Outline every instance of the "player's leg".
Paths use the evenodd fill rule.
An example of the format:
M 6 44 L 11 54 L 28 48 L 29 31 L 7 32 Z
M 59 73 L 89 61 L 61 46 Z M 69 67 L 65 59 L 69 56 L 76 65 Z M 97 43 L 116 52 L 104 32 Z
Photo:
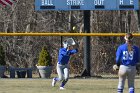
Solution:
M 136 67 L 134 66 L 130 66 L 130 68 L 128 72 L 128 83 L 129 93 L 134 93 L 135 92 L 134 88 L 135 90 L 134 83 L 136 72 Z
M 69 78 L 69 66 L 67 64 L 66 67 L 64 69 L 64 79 L 61 84 L 60 87 L 60 88 L 64 89 L 64 87 L 67 82 Z
M 56 86 L 55 85 L 57 81 L 62 81 L 64 77 L 63 65 L 57 64 L 57 68 L 56 66 L 58 77 L 53 78 L 52 85 L 52 86 Z
M 59 64 L 57 64 L 57 70 L 58 78 L 55 80 L 59 81 L 62 81 L 64 78 L 64 66 Z
M 127 74 L 127 68 L 125 66 L 121 65 L 119 69 L 118 76 L 119 74 L 119 78 L 118 89 L 117 88 L 118 93 L 123 93 L 123 91 L 124 87 Z

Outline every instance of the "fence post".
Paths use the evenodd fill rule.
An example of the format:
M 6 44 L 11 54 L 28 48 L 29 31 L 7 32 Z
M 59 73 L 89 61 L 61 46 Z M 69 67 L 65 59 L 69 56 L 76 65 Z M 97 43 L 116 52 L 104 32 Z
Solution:
M 84 39 L 84 69 L 81 75 L 82 76 L 91 76 L 90 71 L 90 36 L 85 36 Z M 90 10 L 84 10 L 84 32 L 86 33 L 90 33 Z

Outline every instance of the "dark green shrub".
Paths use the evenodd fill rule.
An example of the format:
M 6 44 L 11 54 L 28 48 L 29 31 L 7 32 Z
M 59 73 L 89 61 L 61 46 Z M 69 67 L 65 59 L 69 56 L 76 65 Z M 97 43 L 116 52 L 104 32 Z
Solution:
M 36 65 L 41 66 L 51 66 L 52 64 L 51 63 L 52 59 L 49 53 L 50 52 L 48 52 L 46 47 L 43 47 L 39 55 L 39 57 L 38 64 Z
M 6 65 L 5 57 L 5 53 L 3 48 L 0 44 L 0 65 L 2 66 Z

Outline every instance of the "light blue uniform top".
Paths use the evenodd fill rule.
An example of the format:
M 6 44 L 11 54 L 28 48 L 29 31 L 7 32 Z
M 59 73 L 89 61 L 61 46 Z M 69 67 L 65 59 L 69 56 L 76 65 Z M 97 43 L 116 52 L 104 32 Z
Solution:
M 129 66 L 127 65 L 135 66 L 139 61 L 139 56 L 140 58 L 139 52 L 139 48 L 136 46 L 132 46 L 133 51 L 128 51 L 128 44 L 126 43 L 121 45 L 120 45 L 117 50 L 116 55 L 116 63 L 122 65 Z
M 68 48 L 60 48 L 58 58 L 58 64 L 59 64 L 63 65 L 68 64 L 70 57 L 70 55 L 74 54 L 78 52 L 78 49 L 68 50 L 66 49 Z

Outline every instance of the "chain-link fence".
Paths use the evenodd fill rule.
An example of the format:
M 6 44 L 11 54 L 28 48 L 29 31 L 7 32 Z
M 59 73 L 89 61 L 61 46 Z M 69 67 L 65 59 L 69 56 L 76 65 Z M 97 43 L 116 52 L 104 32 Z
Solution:
M 55 67 L 57 62 L 58 52 L 58 51 L 61 46 L 62 41 L 66 38 L 68 38 L 69 37 L 59 36 L 2 36 L 4 37 L 0 37 L 1 44 L 4 48 L 5 49 L 6 63 L 10 66 L 12 66 L 22 68 L 22 67 L 25 68 L 32 67 L 33 69 L 33 71 L 37 71 L 36 69 L 36 65 L 38 61 L 39 54 L 42 48 L 42 47 L 46 46 L 52 57 L 52 63 L 54 66 L 53 73 L 56 74 L 56 70 Z M 112 68 L 112 67 L 115 63 L 115 55 L 117 47 L 121 44 L 124 43 L 123 38 L 124 37 L 91 37 L 91 58 L 90 62 L 91 66 L 91 76 L 98 76 L 105 77 L 103 76 L 109 77 L 113 77 L 117 76 L 117 72 L 114 72 Z M 75 75 L 79 75 L 81 74 L 83 70 L 84 56 L 84 48 L 85 44 L 84 41 L 84 37 L 79 37 L 77 36 L 73 37 L 78 44 L 79 53 L 75 55 L 72 56 L 70 60 L 70 73 Z M 136 44 L 139 45 L 139 38 L 136 38 L 135 41 Z

